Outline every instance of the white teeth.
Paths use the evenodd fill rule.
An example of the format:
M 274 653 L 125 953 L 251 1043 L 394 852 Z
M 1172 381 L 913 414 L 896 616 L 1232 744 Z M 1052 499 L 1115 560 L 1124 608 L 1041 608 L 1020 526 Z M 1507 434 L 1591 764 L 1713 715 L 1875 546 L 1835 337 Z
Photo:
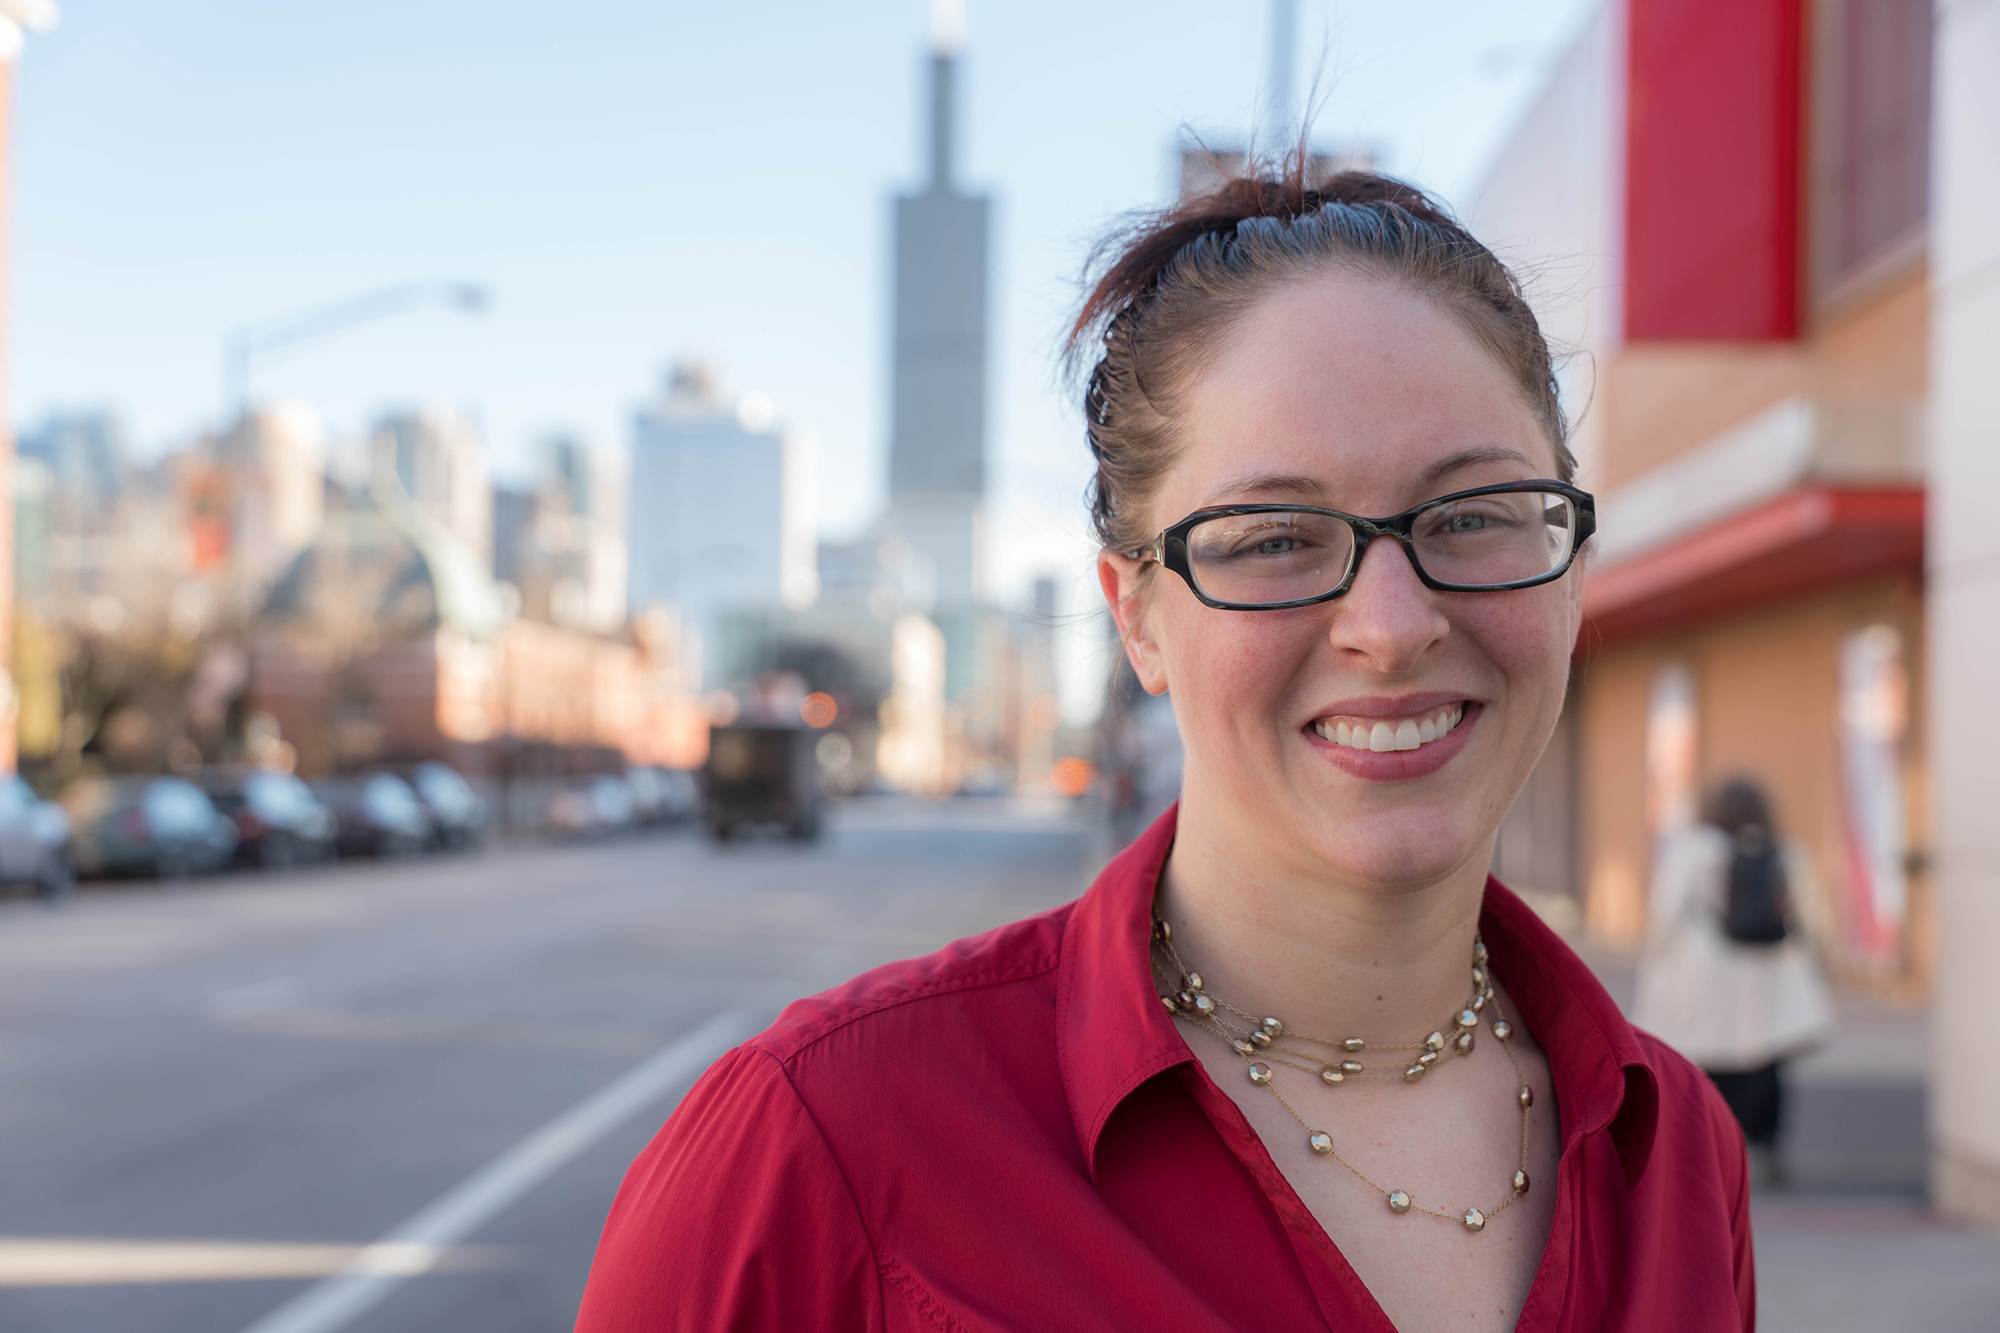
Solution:
M 1380 752 L 1412 750 L 1448 735 L 1463 719 L 1463 704 L 1448 707 L 1420 716 L 1392 720 L 1358 721 L 1319 719 L 1312 724 L 1315 733 L 1328 742 L 1361 750 Z

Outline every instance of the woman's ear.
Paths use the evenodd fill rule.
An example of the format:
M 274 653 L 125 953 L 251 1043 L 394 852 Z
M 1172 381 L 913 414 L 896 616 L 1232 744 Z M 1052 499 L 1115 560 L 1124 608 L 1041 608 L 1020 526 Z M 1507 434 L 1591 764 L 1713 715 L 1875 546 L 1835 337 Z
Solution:
M 1097 562 L 1100 585 L 1120 633 L 1121 644 L 1141 686 L 1150 694 L 1158 695 L 1167 692 L 1168 684 L 1163 658 L 1145 615 L 1146 600 L 1142 595 L 1140 576 L 1143 566 L 1130 557 L 1108 551 L 1100 551 Z

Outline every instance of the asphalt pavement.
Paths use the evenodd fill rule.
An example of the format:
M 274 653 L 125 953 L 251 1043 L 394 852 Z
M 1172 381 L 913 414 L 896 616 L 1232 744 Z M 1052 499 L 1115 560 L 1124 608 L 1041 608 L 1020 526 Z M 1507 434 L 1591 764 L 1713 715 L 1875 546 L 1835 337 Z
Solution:
M 702 1067 L 796 996 L 1076 896 L 1103 850 L 1084 825 L 1061 812 L 990 802 L 846 806 L 814 848 L 755 842 L 718 850 L 687 832 L 575 845 L 505 844 L 471 856 L 151 885 L 86 886 L 60 909 L 0 899 L 0 1329 L 10 1333 L 371 1333 L 438 1329 L 549 1333 L 570 1328 L 604 1213 L 624 1170 Z M 1763 1329 L 2000 1330 L 2000 1241 L 1936 1222 L 1922 1203 L 1921 1016 L 1859 1013 L 1845 1045 L 1802 1072 L 1803 1185 L 1756 1199 Z M 1593 956 L 1617 994 L 1623 962 Z

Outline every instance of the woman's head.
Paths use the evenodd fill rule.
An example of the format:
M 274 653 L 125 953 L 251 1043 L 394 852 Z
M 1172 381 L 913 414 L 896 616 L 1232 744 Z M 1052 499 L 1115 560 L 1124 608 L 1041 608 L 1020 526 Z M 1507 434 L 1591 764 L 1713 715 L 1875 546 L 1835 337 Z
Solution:
M 1768 799 L 1761 785 L 1749 776 L 1738 775 L 1725 780 L 1710 790 L 1704 803 L 1704 821 L 1734 836 L 1752 832 L 1772 833 L 1773 819 Z
M 1164 529 L 1199 508 L 1292 503 L 1378 519 L 1449 493 L 1571 473 L 1547 347 L 1514 281 L 1493 256 L 1412 187 L 1354 172 L 1306 190 L 1294 169 L 1288 179 L 1237 180 L 1124 236 L 1075 327 L 1072 350 L 1103 340 L 1085 401 L 1098 468 L 1093 511 L 1104 548 L 1099 571 L 1143 685 L 1171 692 L 1188 754 L 1187 812 L 1316 868 L 1383 885 L 1431 883 L 1486 856 L 1493 832 L 1545 745 L 1560 709 L 1579 612 L 1576 575 L 1509 592 L 1443 592 L 1426 585 L 1393 539 L 1369 544 L 1346 594 L 1312 606 L 1243 612 L 1201 605 L 1187 585 L 1135 557 Z

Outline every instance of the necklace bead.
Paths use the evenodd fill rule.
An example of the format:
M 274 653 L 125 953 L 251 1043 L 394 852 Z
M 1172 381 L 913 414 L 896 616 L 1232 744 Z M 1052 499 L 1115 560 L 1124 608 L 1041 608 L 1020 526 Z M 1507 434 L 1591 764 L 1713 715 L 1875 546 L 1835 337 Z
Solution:
M 1261 1028 L 1250 1032 L 1249 1040 L 1256 1046 L 1261 1048 L 1270 1046 L 1273 1039 L 1271 1033 L 1267 1030 Z
M 1174 1014 L 1178 1012 L 1179 1006 L 1175 999 L 1169 995 L 1161 995 L 1160 998 L 1166 1010 L 1170 1014 Z
M 1284 1026 L 1280 1020 L 1274 1017 L 1265 1017 L 1261 1022 L 1261 1026 L 1274 1037 L 1282 1035 L 1284 1031 Z
M 1365 1049 L 1366 1044 L 1363 1039 L 1356 1037 L 1351 1037 L 1344 1040 L 1341 1044 L 1343 1049 L 1351 1053 L 1356 1053 Z
M 1513 1177 L 1513 1187 L 1516 1194 L 1525 1194 L 1530 1189 L 1530 1178 L 1526 1170 L 1517 1170 Z
M 1519 1104 L 1524 1110 L 1532 1106 L 1534 1098 L 1532 1089 L 1524 1084 L 1520 1089 L 1518 1095 Z
M 1341 1070 L 1331 1066 L 1319 1070 L 1319 1075 L 1323 1081 L 1331 1085 L 1336 1085 L 1344 1081 L 1347 1075 Z
M 1333 1151 L 1333 1141 L 1331 1135 L 1322 1130 L 1314 1130 L 1308 1134 L 1308 1144 L 1312 1151 L 1322 1156 L 1331 1155 Z
M 1474 1032 L 1468 1030 L 1459 1033 L 1455 1040 L 1456 1052 L 1462 1056 L 1470 1054 L 1475 1044 Z
M 1511 1024 L 1506 1019 L 1498 1019 L 1493 1022 L 1492 1027 L 1493 1036 L 1502 1041 L 1508 1040 L 1512 1034 Z
M 1388 1205 L 1392 1211 L 1400 1215 L 1408 1213 L 1412 1206 L 1412 1198 L 1407 1192 L 1400 1190 L 1390 1191 L 1387 1197 Z
M 1214 1000 L 1206 994 L 1196 993 L 1190 1002 L 1193 1008 L 1204 1017 L 1212 1016 L 1216 1008 Z
M 1185 985 L 1188 990 L 1200 992 L 1204 987 L 1203 980 L 1198 972 L 1188 972 L 1185 981 Z
M 1410 1065 L 1404 1072 L 1403 1077 L 1406 1081 L 1414 1082 L 1427 1071 L 1428 1066 L 1420 1063 Z
M 1251 1082 L 1260 1086 L 1271 1084 L 1273 1073 L 1269 1066 L 1260 1062 L 1253 1062 L 1248 1067 L 1248 1075 Z
M 1480 1232 L 1486 1224 L 1486 1217 L 1477 1207 L 1467 1209 L 1463 1217 L 1463 1221 L 1468 1231 L 1475 1233 Z
M 1231 1039 L 1231 1046 L 1238 1054 L 1246 1056 L 1254 1054 L 1258 1048 L 1251 1042 L 1244 1038 Z
M 1472 1008 L 1461 1009 L 1455 1020 L 1459 1028 L 1469 1029 L 1475 1027 L 1478 1021 L 1478 1016 Z
M 1349 1075 L 1358 1075 L 1364 1072 L 1365 1067 L 1361 1062 L 1349 1060 L 1341 1062 L 1338 1067 L 1340 1072 Z
M 1424 1047 L 1431 1052 L 1439 1052 L 1445 1047 L 1445 1039 L 1441 1031 L 1433 1031 L 1424 1038 Z

